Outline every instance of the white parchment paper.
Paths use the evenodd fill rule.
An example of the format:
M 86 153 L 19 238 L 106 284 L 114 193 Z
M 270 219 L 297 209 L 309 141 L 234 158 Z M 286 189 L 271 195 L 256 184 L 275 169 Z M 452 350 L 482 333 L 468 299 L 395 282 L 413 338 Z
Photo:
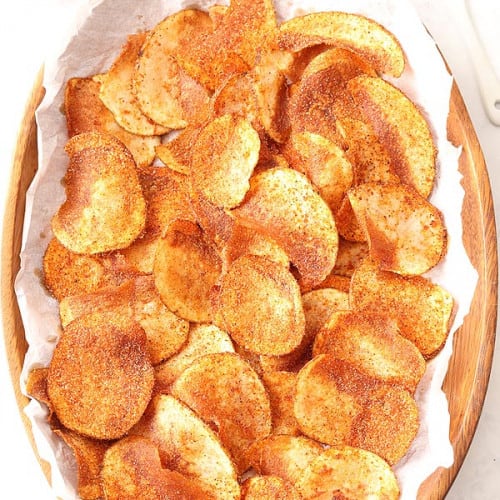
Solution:
M 443 212 L 449 236 L 449 249 L 446 257 L 428 276 L 452 293 L 458 309 L 449 339 L 440 354 L 430 362 L 416 393 L 421 419 L 420 431 L 409 452 L 395 468 L 404 499 L 414 499 L 421 482 L 439 466 L 448 467 L 453 464 L 453 452 L 449 439 L 449 416 L 446 398 L 441 387 L 452 351 L 452 337 L 468 312 L 478 278 L 463 248 L 461 211 L 463 195 L 458 168 L 459 151 L 446 140 L 446 124 L 452 80 L 433 41 L 419 20 L 411 4 L 406 0 L 275 0 L 279 19 L 286 19 L 309 12 L 328 10 L 339 10 L 364 14 L 378 21 L 395 34 L 402 44 L 407 60 L 406 73 L 399 79 L 392 81 L 420 106 L 429 122 L 439 151 L 437 163 L 438 173 L 431 201 Z M 43 255 L 51 238 L 50 219 L 64 199 L 64 190 L 61 183 L 68 161 L 63 149 L 67 139 L 65 119 L 61 111 L 66 80 L 75 76 L 87 76 L 106 71 L 125 41 L 127 34 L 151 28 L 164 17 L 183 8 L 196 6 L 203 9 L 216 2 L 205 0 L 91 0 L 81 12 L 60 49 L 46 60 L 44 83 L 46 95 L 37 113 L 39 149 L 39 169 L 28 192 L 20 271 L 15 285 L 29 346 L 20 383 L 24 390 L 26 377 L 31 369 L 48 365 L 60 330 L 57 304 L 44 289 L 40 281 Z M 73 456 L 50 431 L 43 406 L 32 400 L 25 410 L 32 422 L 34 436 L 40 455 L 52 465 L 52 480 L 54 495 L 67 500 L 78 498 L 75 492 L 76 476 Z

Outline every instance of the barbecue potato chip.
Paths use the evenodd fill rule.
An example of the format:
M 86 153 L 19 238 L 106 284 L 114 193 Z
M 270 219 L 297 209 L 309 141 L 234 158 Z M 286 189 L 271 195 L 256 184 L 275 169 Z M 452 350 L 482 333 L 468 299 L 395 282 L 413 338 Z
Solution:
M 199 226 L 190 221 L 178 219 L 169 226 L 158 245 L 153 271 L 156 285 L 162 300 L 169 309 L 180 317 L 190 321 L 205 322 L 211 320 L 211 303 L 210 294 L 212 289 L 219 277 L 221 270 L 221 263 L 219 257 L 205 239 L 202 231 Z
M 313 350 L 313 355 L 324 354 L 332 354 L 335 358 L 354 363 L 358 369 L 371 376 L 392 384 L 400 384 L 413 394 L 417 385 L 424 373 L 426 365 L 421 353 L 413 343 L 401 336 L 394 319 L 374 313 L 357 311 L 336 311 L 330 316 L 315 338 Z
M 190 174 L 191 166 L 192 149 L 200 132 L 200 128 L 189 125 L 181 131 L 173 138 L 167 142 L 162 143 L 156 147 L 156 153 L 159 159 L 169 168 L 181 174 Z
M 354 271 L 368 255 L 369 251 L 367 243 L 363 242 L 355 242 L 347 240 L 341 237 L 339 240 L 339 245 L 336 263 L 332 272 L 341 276 L 351 277 Z
M 368 239 L 370 257 L 383 269 L 405 275 L 417 275 L 426 272 L 438 263 L 446 251 L 446 231 L 440 211 L 410 187 L 403 184 L 366 183 L 351 189 L 348 193 L 349 200 L 358 221 Z
M 403 51 L 396 37 L 375 21 L 360 15 L 335 11 L 308 14 L 291 19 L 281 24 L 279 30 L 279 43 L 281 48 L 297 51 L 306 47 L 323 43 L 351 50 L 365 59 L 380 73 L 385 73 L 398 78 L 404 70 L 405 60 Z
M 312 288 L 323 280 L 334 266 L 338 247 L 338 235 L 332 213 L 324 201 L 304 175 L 292 169 L 282 168 L 273 168 L 261 172 L 252 178 L 249 192 L 241 205 L 232 211 L 236 218 L 241 220 L 247 225 L 267 233 L 281 245 L 300 274 L 300 283 L 303 288 Z
M 140 498 L 157 499 L 186 499 L 200 500 L 214 497 L 209 495 L 202 489 L 194 478 L 186 476 L 176 471 L 163 468 L 157 446 L 147 439 L 137 436 L 130 436 L 122 439 L 111 446 L 105 455 L 101 475 L 105 498 L 111 500 L 131 500 Z
M 159 395 L 154 397 L 141 420 L 131 431 L 131 435 L 143 436 L 151 441 L 158 447 L 161 463 L 164 468 L 174 470 L 188 477 L 195 479 L 201 486 L 205 495 L 209 498 L 213 496 L 222 500 L 236 500 L 240 498 L 240 489 L 233 464 L 227 453 L 222 446 L 219 439 L 213 431 L 185 405 L 170 395 Z
M 332 288 L 338 290 L 342 292 L 348 293 L 350 288 L 350 278 L 345 276 L 339 275 L 332 272 L 325 279 L 316 289 Z
M 281 478 L 276 476 L 254 476 L 245 480 L 242 485 L 242 499 L 251 500 L 301 500 L 301 497 L 292 485 Z
M 123 436 L 140 418 L 150 400 L 154 381 L 154 373 L 147 351 L 146 336 L 142 328 L 128 317 L 109 312 L 90 314 L 77 319 L 67 326 L 57 344 L 50 364 L 47 379 L 47 390 L 57 416 L 65 427 L 87 436 L 99 439 L 114 439 Z
M 398 175 L 402 182 L 414 187 L 423 197 L 427 198 L 431 192 L 434 184 L 435 173 L 436 149 L 429 126 L 421 111 L 417 107 L 404 93 L 391 84 L 380 78 L 363 75 L 348 81 L 348 88 L 358 106 L 375 131 L 381 144 L 385 147 L 390 157 L 392 170 Z
M 52 219 L 52 228 L 55 236 L 64 246 L 75 253 L 92 254 L 120 249 L 128 246 L 138 237 L 144 228 L 146 213 L 145 202 L 135 167 L 134 160 L 123 144 L 113 137 L 92 133 L 86 133 L 74 137 L 68 141 L 66 148 L 70 161 L 65 178 L 66 199 Z
M 69 137 L 86 132 L 98 132 L 112 135 L 124 143 L 131 153 L 136 163 L 139 167 L 150 165 L 155 157 L 155 147 L 160 144 L 160 137 L 151 136 L 147 137 L 133 134 L 119 126 L 111 112 L 107 109 L 99 98 L 100 82 L 102 75 L 97 75 L 89 78 L 72 78 L 66 83 L 64 109 Z
M 259 128 L 258 114 L 259 114 L 255 84 L 253 75 L 249 72 L 233 75 L 227 79 L 221 87 L 216 90 L 212 100 L 212 105 L 215 116 L 221 116 L 229 114 L 244 118 L 250 122 L 255 128 Z
M 159 365 L 155 366 L 155 392 L 170 392 L 172 385 L 185 369 L 190 366 L 193 361 L 202 356 L 209 354 L 220 352 L 234 352 L 234 348 L 231 340 L 228 334 L 212 324 L 191 324 L 188 336 L 186 343 L 178 353 Z
M 227 12 L 229 6 L 223 5 L 215 4 L 210 6 L 207 10 L 211 20 L 212 20 L 215 29 L 222 23 L 223 19 Z
M 440 286 L 421 276 L 405 277 L 391 272 L 380 270 L 372 260 L 368 259 L 354 272 L 351 283 L 350 298 L 352 309 L 378 313 L 396 319 L 401 335 L 414 343 L 426 360 L 434 357 L 442 347 L 447 337 L 452 320 L 454 302 L 449 292 Z
M 192 158 L 191 180 L 193 187 L 202 193 L 210 202 L 219 207 L 230 209 L 239 206 L 250 186 L 249 179 L 258 160 L 260 145 L 259 135 L 247 120 L 231 115 L 224 115 L 215 119 L 205 126 L 199 135 L 193 149 Z
M 138 57 L 148 33 L 139 33 L 129 36 L 121 52 L 108 71 L 100 77 L 101 84 L 99 94 L 100 99 L 112 113 L 117 123 L 126 130 L 134 134 L 148 136 L 165 134 L 170 130 L 159 125 L 143 114 L 137 103 L 137 99 L 133 91 L 132 82 Z
M 258 354 L 277 355 L 288 353 L 300 344 L 304 333 L 304 317 L 299 288 L 293 276 L 287 268 L 267 258 L 254 255 L 244 255 L 233 262 L 222 279 L 218 301 L 219 313 L 228 332 L 235 341 L 243 347 Z
M 204 355 L 194 360 L 175 381 L 172 387 L 172 395 L 189 406 L 200 418 L 217 431 L 222 443 L 230 452 L 239 472 L 244 472 L 247 467 L 245 463 L 245 453 L 251 443 L 270 434 L 271 430 L 271 412 L 269 398 L 261 381 L 252 368 L 238 354 L 225 352 Z
M 47 380 L 48 368 L 45 367 L 41 368 L 35 368 L 29 372 L 26 382 L 26 394 L 47 406 L 48 412 L 48 419 L 50 423 L 53 413 L 53 409 L 47 390 Z
M 353 210 L 348 194 L 347 193 L 340 205 L 340 206 L 335 215 L 335 220 L 339 235 L 344 239 L 353 242 L 364 243 L 368 240 L 365 232 L 360 225 Z
M 272 434 L 272 435 L 254 443 L 250 448 L 247 454 L 248 459 L 252 466 L 259 474 L 266 475 L 274 475 L 294 484 L 300 479 L 304 471 L 312 461 L 318 457 L 324 450 L 323 445 L 304 436 L 295 436 Z
M 347 498 L 355 500 L 364 500 L 368 498 L 379 498 L 389 500 L 395 500 L 399 498 L 399 488 L 396 477 L 388 464 L 375 454 L 365 450 L 347 446 L 329 448 L 319 456 L 303 471 L 303 475 L 295 485 L 304 500 L 322 498 Z

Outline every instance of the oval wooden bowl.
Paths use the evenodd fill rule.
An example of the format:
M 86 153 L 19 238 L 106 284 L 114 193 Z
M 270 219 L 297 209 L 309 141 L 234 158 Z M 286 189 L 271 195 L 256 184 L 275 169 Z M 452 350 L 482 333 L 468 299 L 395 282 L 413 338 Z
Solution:
M 459 470 L 472 440 L 481 411 L 489 378 L 495 338 L 497 302 L 497 255 L 495 221 L 489 181 L 484 159 L 477 138 L 458 88 L 454 84 L 451 95 L 448 134 L 452 143 L 463 145 L 463 152 L 460 158 L 460 170 L 463 175 L 463 184 L 466 193 L 462 216 L 464 223 L 464 243 L 471 260 L 480 275 L 470 312 L 454 338 L 454 349 L 443 388 L 448 398 L 451 417 L 450 437 L 455 453 L 455 463 L 448 469 L 437 469 L 422 485 L 418 494 L 420 500 L 443 499 Z M 19 380 L 27 345 L 24 336 L 24 331 L 13 288 L 14 280 L 18 271 L 26 191 L 37 169 L 37 148 L 34 112 L 43 95 L 40 74 L 28 104 L 18 140 L 18 146 L 14 161 L 10 191 L 5 215 L 2 251 L 2 290 L 3 318 L 6 348 L 12 379 L 21 415 L 34 448 L 30 424 L 22 411 L 28 400 L 20 391 Z M 50 477 L 49 465 L 40 461 L 46 476 Z

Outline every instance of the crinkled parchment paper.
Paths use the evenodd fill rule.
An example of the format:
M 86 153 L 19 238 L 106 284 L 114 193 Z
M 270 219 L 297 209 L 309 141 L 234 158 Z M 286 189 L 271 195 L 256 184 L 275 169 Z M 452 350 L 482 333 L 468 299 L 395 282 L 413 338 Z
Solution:
M 449 251 L 443 262 L 429 274 L 430 278 L 451 292 L 459 308 L 449 339 L 441 353 L 430 362 L 416 395 L 421 414 L 421 425 L 419 433 L 409 452 L 396 467 L 404 499 L 415 498 L 420 483 L 439 466 L 448 467 L 453 463 L 453 452 L 449 439 L 449 416 L 446 398 L 441 388 L 452 350 L 452 336 L 468 312 L 478 277 L 463 248 L 461 212 L 463 195 L 458 168 L 459 149 L 452 146 L 446 139 L 446 124 L 452 80 L 433 41 L 424 28 L 408 0 L 276 0 L 276 7 L 280 20 L 313 11 L 340 10 L 361 13 L 378 21 L 395 34 L 403 46 L 408 62 L 403 77 L 393 81 L 421 107 L 430 123 L 439 152 L 437 182 L 431 201 L 443 211 L 449 235 Z M 127 34 L 151 28 L 165 16 L 181 9 L 195 5 L 203 9 L 216 2 L 204 0 L 195 1 L 189 0 L 95 0 L 90 2 L 78 18 L 72 34 L 57 53 L 46 61 L 44 83 L 46 95 L 37 113 L 39 146 L 39 170 L 28 192 L 20 271 L 16 284 L 16 289 L 29 345 L 21 380 L 22 388 L 30 370 L 36 367 L 47 366 L 60 331 L 57 303 L 47 294 L 41 283 L 42 256 L 51 237 L 50 219 L 64 198 L 64 190 L 61 183 L 68 161 L 63 149 L 67 139 L 65 119 L 61 111 L 65 83 L 71 77 L 105 72 L 125 41 Z M 52 482 L 55 495 L 65 499 L 76 499 L 74 461 L 70 452 L 51 432 L 46 422 L 46 410 L 37 402 L 32 400 L 25 410 L 32 422 L 34 435 L 40 455 L 52 465 Z

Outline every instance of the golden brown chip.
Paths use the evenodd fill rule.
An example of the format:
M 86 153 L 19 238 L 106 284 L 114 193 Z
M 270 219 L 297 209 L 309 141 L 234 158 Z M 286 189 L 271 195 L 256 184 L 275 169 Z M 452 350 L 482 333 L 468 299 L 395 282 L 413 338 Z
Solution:
M 371 376 L 389 383 L 401 385 L 413 394 L 425 370 L 426 366 L 424 359 L 414 344 L 400 335 L 395 320 L 373 313 L 354 311 L 337 311 L 332 314 L 317 335 L 314 342 L 313 355 L 324 354 L 329 354 L 338 359 L 354 363 L 358 369 Z
M 370 256 L 382 269 L 396 272 L 403 275 L 417 275 L 426 272 L 438 263 L 446 251 L 447 236 L 442 215 L 440 211 L 412 188 L 403 184 L 366 183 L 351 189 L 348 193 L 349 200 L 360 226 L 367 236 Z
M 48 368 L 36 368 L 30 371 L 26 383 L 26 392 L 29 396 L 46 405 L 49 411 L 49 419 L 53 412 L 53 408 L 47 391 L 47 380 Z
M 205 322 L 211 320 L 211 290 L 217 281 L 221 271 L 221 263 L 219 257 L 205 239 L 202 230 L 193 222 L 178 219 L 170 225 L 158 245 L 154 266 L 154 272 L 155 282 L 162 300 L 170 310 L 179 316 L 190 321 Z
M 250 122 L 253 126 L 257 127 L 259 115 L 255 85 L 253 75 L 249 71 L 241 74 L 236 74 L 227 79 L 221 87 L 219 87 L 213 97 L 213 111 L 216 116 L 221 116 L 229 114 L 244 118 Z
M 55 349 L 49 368 L 47 383 L 48 394 L 58 417 L 64 426 L 81 434 L 99 439 L 113 439 L 123 436 L 140 418 L 150 400 L 154 381 L 154 375 L 147 351 L 146 336 L 142 328 L 128 317 L 111 313 L 90 314 L 73 321 L 64 331 Z
M 169 168 L 181 174 L 188 174 L 191 169 L 191 164 L 192 150 L 200 132 L 200 127 L 188 126 L 181 131 L 173 138 L 167 142 L 162 143 L 156 147 L 156 153 L 161 161 Z
M 221 23 L 228 10 L 228 6 L 224 5 L 215 4 L 209 7 L 208 8 L 208 13 L 214 25 L 214 28 L 217 28 Z
M 173 129 L 184 128 L 188 123 L 197 119 L 197 114 L 194 110 L 208 105 L 208 96 L 204 89 L 185 74 L 178 64 L 176 56 L 182 45 L 189 41 L 200 32 L 210 32 L 212 28 L 212 23 L 207 13 L 193 9 L 185 9 L 167 17 L 152 29 L 142 47 L 137 64 L 133 85 L 139 106 L 144 114 L 160 125 Z
M 449 292 L 422 276 L 404 277 L 394 273 L 380 270 L 371 260 L 365 260 L 362 266 L 357 269 L 352 278 L 350 293 L 351 306 L 355 309 L 373 312 L 396 319 L 401 335 L 414 343 L 426 359 L 434 357 L 443 346 L 451 326 L 454 302 Z
M 293 486 L 279 477 L 275 476 L 255 476 L 247 479 L 242 485 L 242 499 L 247 500 L 301 500 L 300 496 Z
M 233 262 L 226 273 L 222 278 L 219 299 L 219 313 L 228 332 L 235 341 L 246 349 L 259 354 L 275 355 L 286 354 L 299 345 L 304 334 L 304 317 L 299 288 L 293 276 L 287 268 L 264 257 L 253 255 L 244 255 Z
M 131 500 L 143 498 L 161 500 L 200 500 L 215 498 L 202 489 L 195 478 L 188 477 L 176 471 L 163 468 L 157 446 L 147 439 L 136 436 L 131 436 L 122 439 L 109 448 L 105 455 L 101 475 L 105 498 L 111 500 Z
M 295 486 L 304 500 L 322 498 L 348 498 L 354 500 L 363 500 L 369 498 L 379 498 L 387 500 L 397 500 L 400 492 L 396 477 L 387 463 L 375 454 L 365 450 L 347 446 L 329 448 L 325 451 L 310 464 L 303 472 L 302 476 Z
M 137 103 L 137 99 L 132 87 L 132 81 L 134 77 L 137 60 L 148 33 L 139 33 L 129 36 L 120 53 L 108 71 L 99 77 L 101 84 L 99 94 L 100 99 L 112 113 L 118 124 L 130 133 L 147 136 L 165 134 L 170 130 L 159 125 L 143 114 Z
M 66 148 L 70 161 L 65 178 L 66 199 L 52 219 L 52 229 L 58 240 L 66 247 L 75 253 L 92 254 L 120 249 L 128 246 L 138 237 L 144 228 L 146 215 L 146 207 L 133 158 L 123 144 L 113 137 L 94 133 L 85 133 L 74 137 L 68 141 Z
M 172 384 L 191 363 L 199 357 L 209 354 L 220 352 L 234 352 L 234 348 L 231 340 L 228 334 L 214 325 L 204 324 L 191 324 L 187 341 L 182 350 L 161 364 L 155 367 L 155 393 L 165 393 L 170 392 Z
M 285 49 L 297 51 L 306 47 L 323 43 L 351 50 L 367 60 L 379 73 L 385 73 L 398 77 L 403 72 L 405 62 L 403 50 L 395 36 L 375 21 L 360 15 L 335 11 L 310 14 L 294 18 L 281 24 L 279 38 L 280 46 Z
M 405 94 L 391 84 L 379 78 L 362 75 L 348 82 L 348 88 L 357 104 L 366 118 L 373 127 L 381 143 L 386 149 L 390 157 L 392 170 L 398 175 L 402 182 L 414 187 L 425 199 L 431 192 L 434 184 L 435 172 L 436 150 L 429 126 L 421 111 L 417 107 Z
M 367 242 L 355 242 L 347 240 L 343 238 L 339 238 L 339 246 L 337 258 L 333 271 L 333 273 L 342 276 L 351 277 L 356 268 L 357 268 L 368 255 L 369 251 Z
M 240 496 L 240 489 L 233 463 L 222 446 L 219 439 L 213 431 L 185 405 L 170 395 L 159 395 L 153 398 L 142 419 L 131 431 L 131 435 L 143 436 L 153 442 L 158 448 L 162 467 L 174 470 L 188 477 L 193 478 L 199 483 L 208 499 L 212 495 L 221 500 L 238 500 Z
M 236 353 L 225 353 L 206 354 L 197 358 L 185 369 L 172 386 L 172 394 L 187 405 L 201 418 L 217 432 L 223 445 L 228 449 L 240 473 L 246 471 L 245 452 L 254 441 L 265 437 L 271 433 L 271 412 L 269 398 L 261 381 L 253 369 L 241 358 Z
M 242 205 L 231 212 L 247 225 L 267 233 L 281 245 L 300 274 L 300 283 L 303 288 L 312 288 L 323 280 L 333 268 L 336 259 L 338 246 L 338 235 L 331 211 L 304 175 L 292 169 L 282 168 L 273 168 L 261 172 L 252 178 L 250 189 Z
M 249 179 L 258 160 L 260 145 L 260 140 L 258 134 L 247 120 L 231 115 L 223 115 L 210 122 L 200 133 L 194 146 L 192 156 L 191 180 L 194 188 L 202 193 L 212 203 L 218 207 L 229 209 L 239 206 L 250 186 Z
M 112 135 L 124 143 L 131 153 L 138 166 L 146 166 L 151 164 L 155 157 L 155 149 L 160 143 L 160 137 L 146 137 L 133 134 L 125 130 L 117 124 L 111 112 L 107 109 L 99 98 L 100 80 L 101 75 L 91 78 L 72 78 L 66 83 L 64 108 L 69 137 L 87 132 L 100 132 Z
M 340 205 L 340 206 L 335 215 L 335 220 L 339 235 L 346 240 L 354 242 L 364 243 L 368 240 L 365 232 L 360 225 L 353 210 L 353 209 L 347 193 Z

